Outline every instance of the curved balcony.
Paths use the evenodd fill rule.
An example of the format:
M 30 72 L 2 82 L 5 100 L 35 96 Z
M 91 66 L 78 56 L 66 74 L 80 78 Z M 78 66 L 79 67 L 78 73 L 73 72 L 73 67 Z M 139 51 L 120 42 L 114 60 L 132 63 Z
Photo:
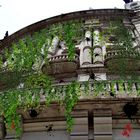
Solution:
M 116 69 L 117 70 L 121 69 L 122 65 L 121 65 L 122 63 L 124 67 L 125 64 L 125 69 L 128 70 L 139 70 L 140 68 L 140 53 L 135 51 L 134 49 L 134 51 L 130 50 L 132 51 L 124 50 L 119 50 L 111 49 L 113 50 L 108 50 L 105 56 L 105 63 L 107 67 L 112 67 Z
M 70 61 L 67 54 L 61 54 L 63 55 L 54 56 L 49 58 L 48 61 L 49 61 L 49 65 L 45 64 L 42 67 L 42 71 L 44 74 L 55 75 L 56 77 L 58 76 L 59 78 L 60 74 L 63 78 L 63 76 L 66 77 L 69 75 L 67 74 L 76 74 L 76 70 L 78 69 L 79 65 L 79 57 L 76 53 L 75 55 L 73 59 L 73 60 Z

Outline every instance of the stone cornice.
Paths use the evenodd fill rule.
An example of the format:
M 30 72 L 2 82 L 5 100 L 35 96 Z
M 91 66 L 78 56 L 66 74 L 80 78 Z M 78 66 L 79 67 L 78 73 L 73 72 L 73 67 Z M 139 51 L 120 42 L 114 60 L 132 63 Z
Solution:
M 29 34 L 33 34 L 33 33 L 38 31 L 51 25 L 60 22 L 64 22 L 70 20 L 79 19 L 83 19 L 83 20 L 91 18 L 99 19 L 104 20 L 111 19 L 115 19 L 121 17 L 127 17 L 127 18 L 135 16 L 136 13 L 135 12 L 131 10 L 119 9 L 97 9 L 95 10 L 89 10 L 73 12 L 69 13 L 63 14 L 46 19 L 40 21 L 30 25 L 22 29 L 7 37 L 2 40 L 2 45 L 0 49 L 0 51 L 4 48 L 10 46 L 12 42 L 15 42 L 21 38 Z

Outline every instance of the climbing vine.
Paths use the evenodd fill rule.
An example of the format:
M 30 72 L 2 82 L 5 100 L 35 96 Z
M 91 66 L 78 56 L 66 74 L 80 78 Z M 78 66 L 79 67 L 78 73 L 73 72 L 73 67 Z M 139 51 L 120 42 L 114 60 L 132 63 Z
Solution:
M 75 105 L 78 98 L 76 91 L 76 84 L 70 84 L 72 85 L 65 88 L 67 92 L 66 96 L 60 96 L 60 91 L 52 86 L 51 80 L 45 74 L 44 76 L 40 70 L 42 62 L 48 63 L 48 50 L 50 46 L 51 48 L 53 38 L 57 35 L 60 41 L 65 41 L 66 47 L 67 47 L 69 60 L 73 59 L 75 52 L 75 39 L 81 35 L 81 31 L 82 23 L 81 21 L 69 21 L 67 22 L 55 24 L 31 35 L 27 35 L 26 37 L 21 39 L 17 42 L 13 43 L 11 47 L 3 49 L 3 55 L 0 56 L 0 72 L 1 70 L 0 77 L 1 75 L 0 83 L 0 87 L 1 93 L 0 100 L 1 104 L 0 106 L 1 112 L 0 112 L 3 116 L 5 121 L 6 126 L 11 129 L 15 129 L 18 135 L 21 131 L 20 122 L 20 117 L 17 112 L 17 108 L 22 108 L 27 111 L 30 108 L 37 108 L 40 104 L 40 95 L 42 91 L 46 96 L 46 103 L 47 105 L 53 101 L 58 100 L 62 102 L 63 99 L 65 102 L 64 104 L 66 108 L 66 114 L 69 132 L 71 128 L 71 119 L 70 114 L 74 105 Z M 70 98 L 69 102 L 66 101 L 69 96 Z
M 65 113 L 67 125 L 67 129 L 70 133 L 72 131 L 72 127 L 74 123 L 73 119 L 71 115 L 72 110 L 76 104 L 79 98 L 78 98 L 80 94 L 79 95 L 80 89 L 80 84 L 76 82 L 72 82 L 71 84 L 66 87 L 65 95 L 64 100 L 65 110 L 66 108 Z
M 58 37 L 60 40 L 61 41 L 65 41 L 67 49 L 68 49 L 68 54 L 69 60 L 72 60 L 74 58 L 76 41 L 77 37 L 79 39 L 82 35 L 82 29 L 81 31 L 82 26 L 82 22 L 80 21 L 69 21 L 63 23 L 55 24 L 49 27 L 38 32 L 36 32 L 32 35 L 29 35 L 15 43 L 13 43 L 11 48 L 3 50 L 4 53 L 5 54 L 0 57 L 0 66 L 5 68 L 9 70 L 14 70 L 18 71 L 25 70 L 31 70 L 35 62 L 38 61 L 42 62 L 44 59 L 46 63 L 47 62 L 48 54 L 48 48 L 52 46 L 51 45 L 53 37 L 58 36 Z M 2 66 L 4 60 L 5 63 L 4 66 Z
M 68 54 L 69 60 L 73 59 L 76 52 L 75 51 L 76 40 L 83 37 L 83 22 L 74 20 L 76 21 L 71 21 L 55 24 L 31 35 L 29 35 L 15 43 L 13 43 L 11 48 L 7 48 L 3 51 L 3 55 L 0 56 L 0 104 L 0 113 L 3 117 L 7 128 L 11 129 L 15 129 L 19 136 L 22 130 L 20 126 L 21 118 L 18 113 L 18 109 L 20 108 L 27 111 L 28 109 L 35 108 L 39 108 L 41 100 L 40 99 L 41 95 L 45 96 L 45 102 L 47 106 L 54 101 L 56 101 L 65 107 L 65 114 L 67 125 L 67 129 L 69 132 L 72 130 L 72 126 L 74 122 L 72 118 L 71 112 L 78 101 L 79 97 L 83 94 L 89 95 L 91 92 L 95 93 L 91 96 L 96 97 L 100 94 L 107 93 L 111 93 L 111 96 L 114 96 L 116 90 L 114 86 L 118 87 L 116 83 L 120 83 L 118 90 L 123 91 L 125 87 L 124 86 L 124 81 L 113 81 L 103 82 L 103 81 L 91 83 L 89 81 L 82 84 L 74 81 L 67 85 L 62 86 L 58 86 L 53 85 L 53 79 L 46 75 L 42 74 L 41 67 L 43 63 L 48 63 L 48 51 L 49 47 L 52 47 L 52 41 L 55 36 L 58 36 L 59 40 L 65 42 L 66 48 Z M 108 31 L 109 34 L 114 34 L 115 36 L 114 44 L 115 49 L 119 49 L 126 50 L 120 53 L 121 58 L 129 54 L 123 52 L 132 52 L 132 36 L 120 22 L 112 22 Z M 133 81 L 130 80 L 127 84 L 128 93 L 132 91 Z M 126 68 L 123 59 L 119 59 L 120 63 L 120 67 L 124 66 Z M 103 32 L 100 37 L 103 42 Z M 137 89 L 137 90 L 140 95 L 140 89 Z M 123 69 L 122 74 L 126 69 Z M 84 89 L 81 88 L 84 87 Z
M 115 21 L 111 21 L 109 24 L 109 28 L 105 30 L 102 34 L 102 40 L 106 41 L 104 42 L 109 42 L 109 45 L 106 46 L 107 52 L 112 52 L 112 54 L 111 54 L 114 59 L 108 63 L 108 69 L 113 73 L 119 74 L 121 79 L 137 79 L 138 77 L 136 73 L 137 67 L 138 64 L 139 66 L 140 54 L 136 48 L 134 48 L 134 42 L 135 42 L 132 31 L 127 27 L 123 24 L 122 19 L 119 19 Z M 103 37 L 104 35 L 105 37 L 104 39 Z M 110 59 L 112 59 L 111 57 Z M 111 44 L 113 45 L 110 45 Z
M 70 21 L 72 22 L 64 23 L 64 35 L 63 37 L 66 42 L 66 44 L 68 48 L 68 55 L 70 60 L 72 60 L 74 58 L 75 52 L 75 41 L 79 39 L 79 37 L 82 37 L 82 24 L 81 20 L 80 22 L 74 22 Z

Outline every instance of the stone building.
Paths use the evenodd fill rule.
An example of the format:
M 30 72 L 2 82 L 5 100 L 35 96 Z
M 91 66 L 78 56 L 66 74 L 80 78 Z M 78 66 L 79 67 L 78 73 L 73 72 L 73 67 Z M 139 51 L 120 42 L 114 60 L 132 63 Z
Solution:
M 39 57 L 36 57 L 36 62 L 32 65 L 32 69 L 36 71 L 38 69 L 43 73 L 51 76 L 54 80 L 54 85 L 61 88 L 73 81 L 79 81 L 81 93 L 78 101 L 71 114 L 74 120 L 74 124 L 71 132 L 69 134 L 66 129 L 66 120 L 63 107 L 54 102 L 48 107 L 44 107 L 44 97 L 42 93 L 41 98 L 41 109 L 31 110 L 29 111 L 35 111 L 35 117 L 31 115 L 31 112 L 21 110 L 19 111 L 23 118 L 21 122 L 22 134 L 20 138 L 15 136 L 15 130 L 7 130 L 3 123 L 3 119 L 1 119 L 0 135 L 1 139 L 8 140 L 14 140 L 18 139 L 25 140 L 97 140 L 124 140 L 128 139 L 133 140 L 140 140 L 140 100 L 139 96 L 140 92 L 140 56 L 140 44 L 140 13 L 138 6 L 134 7 L 136 2 L 130 2 L 125 5 L 126 9 L 106 9 L 90 10 L 75 12 L 64 14 L 40 21 L 26 27 L 7 37 L 0 41 L 0 51 L 2 56 L 5 48 L 10 48 L 14 42 L 18 42 L 19 39 L 24 39 L 28 34 L 32 39 L 32 35 L 44 29 L 55 25 L 56 31 L 51 41 L 48 39 L 41 48 L 40 53 L 43 57 L 48 46 L 48 61 L 50 65 L 46 65 L 45 61 Z M 58 25 L 70 21 L 76 21 L 80 22 L 80 30 L 76 31 L 80 33 L 80 37 L 72 38 L 75 43 L 74 49 L 75 53 L 73 59 L 70 61 L 68 57 L 68 50 L 65 38 L 63 39 L 58 35 L 57 28 Z M 118 20 L 123 24 L 132 36 L 132 45 L 130 50 L 126 47 L 124 42 L 117 42 L 122 48 L 118 48 L 114 47 L 116 42 L 116 37 L 114 32 L 107 32 L 111 23 Z M 122 79 L 121 74 L 121 67 L 124 66 L 119 64 L 124 60 L 125 70 L 125 78 Z M 96 83 L 103 83 L 103 90 L 99 91 L 96 96 Z M 86 95 L 82 93 L 85 89 L 85 81 L 89 82 L 88 89 L 89 94 Z M 0 93 L 5 89 L 4 84 L 0 80 Z M 3 60 L 3 70 L 10 62 L 7 60 Z M 134 72 L 136 79 L 132 77 L 131 72 Z M 20 84 L 21 87 L 23 83 L 18 83 L 16 86 Z M 120 54 L 124 53 L 125 57 Z M 61 35 L 65 37 L 65 33 Z

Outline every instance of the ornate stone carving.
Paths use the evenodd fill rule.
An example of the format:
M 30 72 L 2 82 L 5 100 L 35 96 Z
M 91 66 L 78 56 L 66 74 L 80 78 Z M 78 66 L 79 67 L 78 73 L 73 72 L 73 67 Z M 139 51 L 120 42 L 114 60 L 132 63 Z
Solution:
M 97 47 L 94 49 L 94 56 L 93 63 L 103 63 L 102 49 L 103 48 Z
M 48 53 L 47 58 L 48 56 L 49 65 L 46 65 L 44 62 L 41 68 L 41 70 L 44 74 L 48 74 L 52 75 L 68 73 L 73 73 L 71 72 L 75 73 L 77 68 L 78 68 L 78 65 L 79 59 L 77 55 L 78 54 L 75 54 L 74 59 L 73 61 L 69 61 L 66 47 L 65 42 L 66 41 L 61 41 L 58 36 L 56 36 L 52 39 L 52 43 L 49 42 L 47 47 L 49 47 L 48 49 Z M 46 45 L 43 49 L 42 47 L 42 52 L 44 52 L 46 48 L 45 49 Z M 50 44 L 52 45 L 49 45 Z
M 49 46 L 48 53 L 49 54 L 53 56 L 54 55 L 55 55 L 58 49 L 59 41 L 60 41 L 58 37 L 59 36 L 55 36 L 52 40 L 51 46 Z
M 48 59 L 52 59 L 53 57 L 62 55 L 63 51 L 66 50 L 65 42 L 63 41 L 59 41 L 61 40 L 57 37 L 59 36 L 55 36 L 52 40 L 52 43 L 49 39 L 46 41 L 47 43 L 43 45 L 42 49 L 41 47 L 41 52 L 42 56 L 44 56 L 46 51 L 47 51 L 48 48 Z M 44 63 L 44 58 L 42 57 L 38 57 L 36 60 L 36 61 L 33 65 L 32 69 L 34 70 L 38 70 L 41 69 L 45 62 Z
M 77 46 L 80 50 L 80 57 L 79 55 L 80 59 L 80 66 L 88 64 L 91 64 L 92 60 L 91 59 L 91 40 L 92 38 L 91 31 L 87 30 L 85 33 L 85 39 L 80 43 L 81 44 Z
M 99 30 L 97 28 L 95 31 L 94 29 L 93 36 L 93 46 L 101 46 L 100 35 Z

